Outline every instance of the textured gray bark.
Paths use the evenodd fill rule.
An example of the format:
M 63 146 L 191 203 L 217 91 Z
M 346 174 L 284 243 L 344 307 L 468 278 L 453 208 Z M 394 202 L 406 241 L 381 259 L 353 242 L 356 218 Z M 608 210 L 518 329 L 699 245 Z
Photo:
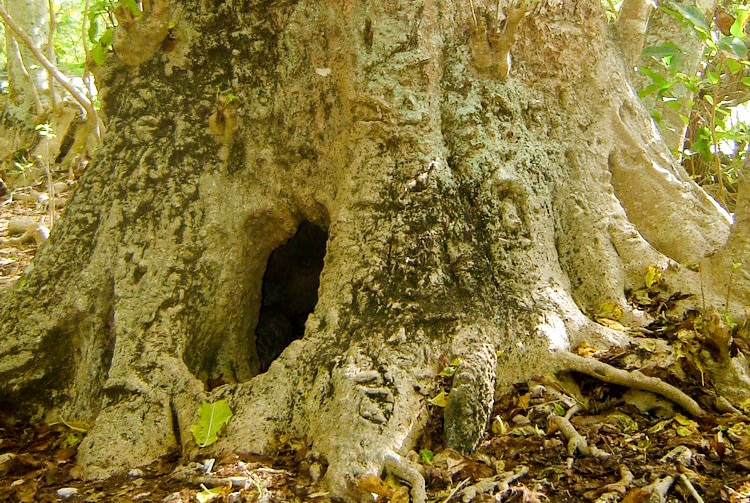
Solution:
M 218 443 L 207 451 L 270 451 L 280 435 L 303 437 L 329 464 L 325 480 L 336 493 L 357 499 L 353 477 L 385 468 L 419 486 L 419 477 L 403 456 L 419 437 L 439 360 L 459 356 L 465 362 L 457 380 L 466 385 L 450 397 L 447 431 L 457 432 L 456 448 L 472 448 L 485 423 L 494 390 L 556 367 L 554 353 L 586 340 L 604 345 L 623 342 L 625 336 L 590 322 L 582 313 L 609 299 L 627 308 L 623 291 L 640 285 L 650 264 L 664 266 L 667 279 L 684 289 L 699 287 L 699 276 L 679 264 L 719 248 L 729 236 L 729 223 L 681 171 L 654 134 L 645 111 L 631 91 L 598 2 L 540 2 L 520 25 L 509 78 L 495 74 L 506 51 L 475 35 L 492 22 L 474 24 L 467 4 L 445 1 L 331 2 L 248 2 L 156 3 L 143 17 L 120 25 L 116 54 L 101 77 L 109 134 L 95 165 L 86 173 L 66 215 L 36 259 L 34 270 L 1 302 L 0 393 L 23 411 L 42 405 L 47 416 L 97 418 L 77 457 L 86 476 L 100 477 L 177 451 L 186 459 L 198 454 L 187 430 L 201 401 L 228 397 L 235 415 Z M 291 343 L 264 374 L 255 347 L 255 326 L 262 306 L 263 276 L 270 253 L 294 235 L 303 220 L 327 230 L 328 240 L 315 310 L 307 319 L 304 337 Z M 645 208 L 624 179 L 638 187 L 660 187 L 650 208 Z M 495 2 L 473 2 L 479 20 L 495 19 Z

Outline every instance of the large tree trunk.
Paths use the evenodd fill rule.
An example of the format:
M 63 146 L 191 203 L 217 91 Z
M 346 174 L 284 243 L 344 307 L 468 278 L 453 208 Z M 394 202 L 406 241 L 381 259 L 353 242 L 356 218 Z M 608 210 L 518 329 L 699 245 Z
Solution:
M 617 301 L 634 323 L 644 315 L 629 310 L 624 291 L 640 286 L 649 265 L 658 265 L 675 288 L 699 290 L 700 275 L 684 267 L 721 248 L 729 236 L 730 222 L 674 162 L 630 87 L 598 1 L 540 2 L 519 24 L 510 74 L 503 78 L 514 36 L 495 35 L 495 2 L 431 1 L 348 2 L 342 1 L 155 3 L 142 17 L 120 24 L 113 59 L 101 76 L 104 108 L 110 120 L 105 146 L 28 275 L 1 303 L 0 390 L 22 412 L 41 405 L 48 416 L 97 418 L 77 458 L 87 476 L 98 477 L 178 451 L 188 458 L 197 452 L 188 431 L 201 401 L 228 397 L 235 415 L 214 450 L 269 451 L 280 435 L 304 437 L 330 464 L 325 479 L 337 493 L 353 495 L 352 476 L 387 469 L 417 478 L 402 456 L 418 437 L 438 361 L 457 354 L 464 358 L 446 413 L 446 436 L 452 447 L 471 451 L 482 433 L 495 389 L 557 367 L 555 355 L 580 342 L 624 343 L 625 335 L 594 324 L 583 314 L 605 301 Z M 290 307 L 279 316 L 280 306 L 314 304 L 317 254 L 322 255 L 323 232 L 282 253 L 278 270 L 271 253 L 292 238 L 305 221 L 328 233 L 316 304 L 303 331 L 263 373 L 275 350 L 266 334 L 277 334 L 284 344 L 298 336 Z M 747 290 L 738 289 L 733 301 L 747 300 Z

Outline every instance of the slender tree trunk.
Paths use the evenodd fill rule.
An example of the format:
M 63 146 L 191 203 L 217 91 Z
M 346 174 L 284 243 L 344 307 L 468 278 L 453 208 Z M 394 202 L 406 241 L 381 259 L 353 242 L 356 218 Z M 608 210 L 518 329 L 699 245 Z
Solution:
M 700 69 L 704 48 L 704 43 L 692 29 L 686 29 L 683 24 L 662 9 L 654 9 L 648 19 L 642 47 L 656 48 L 668 43 L 678 50 L 681 64 L 677 64 L 678 57 L 673 58 L 674 72 L 679 72 L 691 77 L 697 74 Z M 683 148 L 694 97 L 694 93 L 679 83 L 667 91 L 674 97 L 674 101 L 666 101 L 655 95 L 651 95 L 644 98 L 648 108 L 658 114 L 660 131 L 668 147 L 678 153 Z M 662 76 L 668 81 L 675 79 L 662 65 L 650 57 L 638 55 L 637 65 L 648 69 Z M 714 0 L 693 0 L 684 2 L 684 6 L 693 7 L 704 13 L 707 19 L 712 19 L 716 4 Z M 640 90 L 653 82 L 648 76 L 638 72 L 634 80 L 636 89 Z
M 48 77 L 46 71 L 36 60 L 29 50 L 22 44 L 15 41 L 11 30 L 5 29 L 6 53 L 8 61 L 8 81 L 10 98 L 9 105 L 11 114 L 21 121 L 27 121 L 39 114 L 38 105 L 49 103 L 49 96 L 44 95 L 48 87 Z M 38 47 L 44 47 L 47 43 L 49 27 L 49 16 L 45 2 L 30 0 L 6 0 L 6 8 L 8 12 L 30 36 Z
M 280 435 L 303 437 L 329 464 L 325 480 L 336 493 L 357 499 L 352 477 L 386 468 L 412 480 L 414 501 L 420 501 L 419 477 L 403 456 L 419 436 L 439 360 L 459 355 L 462 361 L 446 412 L 446 437 L 453 448 L 471 450 L 482 434 L 496 389 L 562 365 L 554 355 L 584 341 L 605 345 L 623 343 L 627 336 L 593 323 L 583 314 L 607 300 L 620 304 L 630 321 L 644 318 L 625 301 L 625 291 L 640 286 L 648 266 L 658 265 L 675 288 L 698 290 L 701 278 L 684 266 L 725 244 L 730 222 L 685 175 L 656 136 L 646 111 L 632 92 L 598 1 L 538 3 L 518 24 L 518 33 L 496 34 L 496 19 L 519 14 L 508 5 L 498 17 L 495 2 L 334 2 L 155 3 L 142 17 L 120 25 L 113 59 L 99 77 L 105 86 L 102 98 L 110 122 L 104 147 L 28 276 L 1 302 L 0 391 L 22 411 L 41 405 L 48 416 L 97 418 L 77 458 L 86 476 L 99 477 L 179 451 L 186 459 L 198 454 L 188 431 L 201 401 L 228 397 L 235 415 L 221 439 L 210 451 L 271 451 Z M 315 310 L 307 317 L 303 338 L 292 341 L 264 373 L 264 333 L 289 333 L 291 325 L 264 326 L 274 306 L 270 256 L 292 238 L 304 221 L 328 233 Z M 311 280 L 284 293 L 309 299 Z M 303 247 L 287 253 L 309 270 Z M 509 54 L 515 62 L 504 80 Z

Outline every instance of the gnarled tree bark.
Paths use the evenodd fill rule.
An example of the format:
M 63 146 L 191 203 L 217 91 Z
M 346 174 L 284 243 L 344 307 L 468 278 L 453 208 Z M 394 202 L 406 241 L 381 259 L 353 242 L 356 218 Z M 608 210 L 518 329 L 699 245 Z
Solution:
M 1 302 L 0 393 L 19 410 L 97 420 L 77 458 L 87 477 L 100 477 L 177 451 L 190 458 L 197 450 L 187 432 L 201 401 L 228 398 L 235 414 L 220 442 L 209 449 L 264 452 L 273 448 L 279 436 L 302 436 L 330 463 L 325 480 L 337 494 L 357 498 L 353 477 L 386 468 L 412 480 L 415 501 L 421 499 L 419 476 L 402 457 L 419 436 L 438 360 L 455 355 L 464 358 L 449 403 L 446 431 L 454 447 L 469 451 L 479 438 L 495 389 L 566 364 L 553 356 L 585 340 L 602 345 L 624 343 L 626 336 L 593 323 L 583 313 L 613 300 L 636 322 L 644 316 L 628 307 L 624 291 L 640 286 L 649 265 L 658 265 L 676 289 L 699 291 L 700 277 L 685 266 L 722 247 L 730 233 L 730 222 L 675 163 L 627 81 L 626 72 L 598 1 L 539 2 L 518 26 L 517 36 L 495 37 L 496 2 L 424 1 L 163 2 L 158 0 L 142 17 L 120 24 L 115 54 L 100 76 L 109 131 L 103 148 L 28 276 Z M 271 253 L 294 236 L 303 221 L 328 232 L 316 308 L 307 319 L 303 338 L 292 341 L 263 373 L 254 334 L 263 304 L 264 272 Z M 514 62 L 506 81 L 498 73 L 504 56 L 511 51 Z M 493 46 L 499 40 L 517 40 L 512 48 Z

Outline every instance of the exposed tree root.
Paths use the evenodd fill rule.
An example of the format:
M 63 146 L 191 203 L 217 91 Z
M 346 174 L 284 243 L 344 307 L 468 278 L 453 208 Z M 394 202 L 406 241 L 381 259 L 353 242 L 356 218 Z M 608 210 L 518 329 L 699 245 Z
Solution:
M 519 466 L 512 472 L 508 472 L 502 473 L 491 478 L 485 479 L 462 490 L 459 493 L 461 501 L 466 502 L 473 501 L 478 495 L 488 493 L 492 491 L 503 493 L 509 489 L 511 483 L 527 474 L 529 469 L 525 466 Z
M 593 456 L 602 460 L 609 458 L 609 454 L 599 449 L 595 446 L 589 446 L 585 437 L 579 434 L 570 421 L 570 417 L 578 410 L 578 406 L 573 406 L 564 417 L 558 416 L 552 417 L 551 420 L 568 440 L 568 453 L 572 455 L 577 451 L 586 456 Z
M 579 372 L 609 383 L 652 392 L 665 397 L 679 405 L 687 412 L 693 416 L 700 417 L 706 414 L 694 400 L 677 388 L 657 378 L 646 376 L 637 370 L 629 372 L 591 358 L 585 358 L 569 352 L 560 352 L 555 354 L 555 358 L 562 365 L 558 370 Z
M 23 243 L 29 241 L 34 240 L 36 245 L 39 246 L 46 242 L 50 232 L 49 228 L 42 224 L 26 218 L 21 219 L 14 219 L 10 221 L 8 228 L 9 234 L 21 234 L 20 236 L 8 238 L 0 238 L 0 244 L 11 243 L 9 244 Z
M 662 478 L 656 480 L 651 484 L 643 488 L 643 490 L 648 496 L 648 501 L 651 501 L 660 503 L 664 503 L 671 488 L 674 483 L 674 477 L 668 475 Z
M 592 499 L 597 498 L 595 503 L 603 503 L 609 501 L 619 501 L 622 495 L 624 495 L 632 484 L 634 480 L 633 474 L 626 465 L 620 465 L 621 479 L 614 483 L 608 484 L 602 487 L 596 489 L 585 494 L 586 497 Z
M 411 487 L 411 498 L 412 503 L 425 503 L 427 498 L 424 478 L 417 468 L 416 464 L 401 456 L 394 452 L 388 452 L 384 458 L 384 466 L 387 471 L 393 475 L 407 482 Z

